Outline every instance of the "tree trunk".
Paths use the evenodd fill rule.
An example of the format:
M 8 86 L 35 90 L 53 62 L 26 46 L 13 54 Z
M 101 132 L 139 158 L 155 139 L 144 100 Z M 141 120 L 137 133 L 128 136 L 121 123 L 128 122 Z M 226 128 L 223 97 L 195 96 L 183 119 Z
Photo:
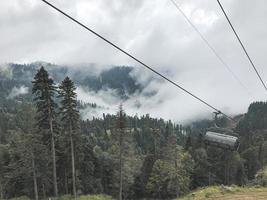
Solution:
M 75 168 L 75 162 L 74 151 L 74 147 L 72 135 L 70 134 L 71 149 L 71 153 L 72 167 L 72 180 L 73 194 L 76 199 L 76 183 Z
M 52 154 L 53 170 L 53 180 L 54 192 L 54 196 L 58 196 L 57 180 L 56 165 L 56 160 L 55 145 L 54 136 L 53 127 L 53 123 L 51 118 L 51 114 L 50 117 L 50 124 L 51 140 L 51 144 Z
M 260 168 L 262 168 L 264 164 L 263 159 L 263 145 L 264 141 L 262 141 L 259 147 L 258 155 L 258 159 L 260 164 Z
M 68 194 L 69 193 L 68 188 L 68 181 L 66 168 L 65 167 L 64 174 L 64 179 L 65 185 L 64 183 L 65 187 L 65 193 Z
M 0 199 L 4 199 L 3 188 L 1 181 L 0 179 Z
M 37 181 L 36 172 L 35 161 L 33 153 L 32 154 L 32 164 L 33 176 L 34 188 L 34 192 L 35 200 L 38 200 L 38 188 Z
M 225 185 L 228 185 L 229 183 L 229 158 L 230 158 L 228 154 L 230 152 L 226 151 L 225 154 Z
M 179 195 L 178 180 L 178 174 L 177 176 L 178 170 L 178 163 L 177 165 L 178 156 L 176 150 L 175 148 L 175 174 L 177 183 L 176 181 L 177 186 L 176 184 L 175 186 L 176 190 L 175 188 L 176 192 L 176 197 L 180 196 Z
M 120 183 L 119 196 L 119 200 L 122 200 L 122 130 L 120 130 L 119 146 L 119 152 L 120 166 Z
M 42 185 L 43 197 L 43 199 L 46 199 L 46 192 L 44 182 Z

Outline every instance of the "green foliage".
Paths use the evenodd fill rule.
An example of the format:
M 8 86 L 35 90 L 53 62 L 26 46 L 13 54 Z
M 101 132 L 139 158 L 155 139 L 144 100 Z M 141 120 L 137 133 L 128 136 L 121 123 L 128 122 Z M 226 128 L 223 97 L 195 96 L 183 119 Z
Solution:
M 209 171 L 211 164 L 208 159 L 208 155 L 206 149 L 204 148 L 198 148 L 196 149 L 195 149 L 194 153 L 192 153 L 193 158 L 195 163 L 192 177 L 192 181 L 191 185 L 192 185 L 195 187 L 202 187 L 208 185 L 211 180 L 211 171 Z
M 83 195 L 76 198 L 75 198 L 70 195 L 66 195 L 55 198 L 52 198 L 52 200 L 74 200 L 72 199 L 81 200 L 113 200 L 113 198 L 111 196 L 99 194 L 100 195 Z
M 61 121 L 64 127 L 68 127 L 67 130 L 68 132 L 71 128 L 71 131 L 74 131 L 78 129 L 78 124 L 80 116 L 79 117 L 79 112 L 77 109 L 77 95 L 75 91 L 76 89 L 72 80 L 68 77 L 66 77 L 62 82 L 60 86 L 59 87 L 59 97 L 61 97 L 61 104 L 60 109 L 61 117 Z
M 226 150 L 205 145 L 203 141 L 203 136 L 206 130 L 213 126 L 213 122 L 208 120 L 196 122 L 191 125 L 190 130 L 191 130 L 186 143 L 186 149 L 188 149 L 195 161 L 195 168 L 193 174 L 191 186 L 193 188 L 201 187 L 212 184 L 223 184 L 227 185 L 236 184 L 241 186 L 254 179 L 255 175 L 260 168 L 267 164 L 267 157 L 266 116 L 267 106 L 266 102 L 255 102 L 249 106 L 248 111 L 245 115 L 241 115 L 234 117 L 238 124 L 233 124 L 233 122 L 227 121 L 223 118 L 220 118 L 217 124 L 226 128 L 230 126 L 232 127 L 236 126 L 234 130 L 238 135 L 241 144 L 238 152 L 224 151 Z
M 58 194 L 57 178 L 56 161 L 56 146 L 55 148 L 56 133 L 58 129 L 57 117 L 58 117 L 56 112 L 57 104 L 55 103 L 56 87 L 52 78 L 50 78 L 48 72 L 42 66 L 37 72 L 35 76 L 33 82 L 32 93 L 34 97 L 33 99 L 36 107 L 36 124 L 38 129 L 43 135 L 42 139 L 44 144 L 50 143 L 51 147 L 52 161 L 53 181 L 54 195 L 57 196 Z
M 87 196 L 82 196 L 76 199 L 81 200 L 112 200 L 114 199 L 110 196 L 104 195 L 91 195 Z
M 60 110 L 61 118 L 61 122 L 63 126 L 63 131 L 68 133 L 67 141 L 71 142 L 70 143 L 71 149 L 70 154 L 71 152 L 71 160 L 72 182 L 72 191 L 75 197 L 76 197 L 76 170 L 75 166 L 77 165 L 75 157 L 75 144 L 79 142 L 80 138 L 78 133 L 80 133 L 79 120 L 79 112 L 77 109 L 77 99 L 76 101 L 77 96 L 75 90 L 76 89 L 72 80 L 68 77 L 66 77 L 62 82 L 60 86 L 59 87 L 59 92 L 61 99 L 61 105 Z M 76 154 L 78 154 L 78 152 L 76 149 Z M 64 140 L 67 137 L 63 137 Z M 68 142 L 65 143 L 68 144 Z M 66 170 L 67 166 L 65 169 Z
M 178 200 L 195 200 L 220 199 L 224 200 L 233 199 L 242 199 L 246 198 L 251 199 L 255 199 L 259 196 L 259 199 L 265 199 L 267 196 L 267 188 L 261 187 L 240 187 L 233 185 L 229 186 L 212 186 L 199 189 L 183 197 L 175 199 Z
M 170 160 L 162 160 L 160 159 L 155 162 L 153 166 L 152 172 L 149 179 L 146 187 L 151 195 L 156 198 L 160 198 L 166 199 L 166 198 L 178 196 L 184 194 L 189 191 L 190 179 L 191 174 L 193 165 L 193 162 L 191 158 L 188 153 L 185 153 L 180 150 L 175 151 L 175 157 Z
M 30 200 L 30 198 L 26 196 L 20 196 L 22 197 L 12 198 L 9 200 Z
M 55 102 L 56 88 L 53 79 L 50 78 L 48 73 L 42 66 L 37 72 L 32 83 L 33 83 L 32 92 L 33 96 L 34 94 L 34 101 L 36 106 L 37 112 L 36 118 L 37 124 L 40 130 L 50 130 L 50 122 L 52 121 L 54 122 L 53 129 L 56 125 L 56 108 L 57 106 Z
M 256 175 L 255 180 L 255 184 L 260 185 L 266 187 L 267 185 L 267 167 L 266 165 L 263 169 L 259 170 L 257 174 Z
M 0 75 L 0 193 L 2 198 L 11 198 L 15 196 L 27 196 L 32 199 L 36 198 L 33 184 L 35 179 L 39 199 L 44 199 L 53 195 L 52 179 L 53 175 L 52 164 L 55 158 L 59 194 L 72 194 L 72 185 L 76 186 L 78 194 L 108 194 L 118 200 L 120 184 L 120 170 L 122 175 L 122 195 L 124 199 L 158 198 L 167 199 L 182 195 L 195 188 L 222 184 L 230 185 L 235 184 L 242 186 L 254 179 L 256 172 L 257 176 L 255 182 L 262 185 L 266 184 L 266 170 L 257 171 L 267 164 L 266 103 L 258 102 L 251 104 L 246 115 L 236 117 L 240 121 L 235 130 L 239 134 L 241 145 L 238 152 L 232 152 L 205 145 L 203 136 L 206 129 L 213 125 L 213 121 L 205 120 L 194 123 L 186 128 L 172 122 L 150 117 L 149 115 L 131 117 L 122 112 L 117 115 L 103 114 L 103 118 L 94 118 L 90 120 L 81 120 L 79 110 L 87 108 L 94 109 L 98 107 L 98 101 L 86 104 L 76 101 L 75 84 L 86 85 L 96 91 L 105 88 L 116 89 L 119 95 L 125 99 L 130 94 L 143 89 L 135 83 L 130 75 L 132 68 L 125 67 L 102 71 L 98 77 L 84 74 L 76 71 L 72 73 L 72 80 L 66 76 L 69 71 L 65 68 L 56 68 L 52 65 L 47 64 L 46 69 L 40 68 L 34 78 L 32 90 L 34 95 L 29 94 L 11 99 L 6 98 L 14 86 L 22 84 L 31 88 L 30 82 L 36 70 L 36 65 L 13 66 Z M 243 189 L 235 187 L 213 187 L 206 189 L 199 195 L 205 199 L 212 198 L 214 193 L 223 194 L 234 193 Z M 111 199 L 110 196 L 97 195 L 79 196 L 77 199 Z M 224 127 L 235 126 L 224 118 L 220 118 L 218 124 Z M 55 154 L 51 157 L 52 143 L 54 137 Z M 71 195 L 65 195 L 56 199 L 72 199 Z M 59 88 L 55 87 L 54 82 L 61 82 Z M 35 106 L 29 103 L 33 96 Z M 72 184 L 75 176 L 76 184 Z M 75 165 L 70 164 L 75 160 Z
M 50 198 L 53 200 L 70 200 L 75 199 L 70 195 L 64 195 L 62 196 Z

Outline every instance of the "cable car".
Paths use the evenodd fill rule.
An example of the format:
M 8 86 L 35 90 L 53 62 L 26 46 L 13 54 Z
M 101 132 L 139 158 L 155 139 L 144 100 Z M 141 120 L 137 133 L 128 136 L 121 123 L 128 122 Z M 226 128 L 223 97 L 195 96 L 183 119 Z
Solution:
M 220 112 L 216 112 L 215 115 L 215 126 L 208 129 L 204 136 L 204 140 L 205 144 L 214 146 L 222 148 L 227 149 L 234 151 L 237 151 L 239 147 L 240 143 L 236 133 L 235 133 L 231 130 L 230 129 L 220 128 L 216 125 L 217 117 L 218 114 L 222 114 Z
M 238 150 L 240 144 L 238 138 L 234 136 L 222 134 L 220 133 L 209 131 L 207 131 L 204 137 L 204 141 L 206 144 L 216 146 L 221 148 L 228 149 L 234 151 Z

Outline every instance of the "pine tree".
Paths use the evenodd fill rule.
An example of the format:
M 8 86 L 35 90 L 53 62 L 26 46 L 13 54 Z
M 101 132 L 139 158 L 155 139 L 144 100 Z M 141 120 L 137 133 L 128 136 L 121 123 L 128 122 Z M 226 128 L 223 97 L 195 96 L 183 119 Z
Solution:
M 28 165 L 31 170 L 33 181 L 34 190 L 34 194 L 35 200 L 39 199 L 38 189 L 37 176 L 36 155 L 37 151 L 41 152 L 41 146 L 38 135 L 34 133 L 34 110 L 32 109 L 32 105 L 28 104 L 22 106 L 21 114 L 24 114 L 21 118 L 22 124 L 22 126 L 20 127 L 25 135 L 25 136 L 21 141 L 22 145 L 22 149 L 21 147 L 20 150 L 23 156 L 23 160 L 24 164 L 26 161 L 26 166 Z
M 5 175 L 7 174 L 8 170 L 6 168 L 6 164 L 8 163 L 9 157 L 9 152 L 8 145 L 0 144 L 0 199 L 4 199 L 5 197 L 6 186 L 8 181 L 7 177 Z
M 119 172 L 120 176 L 119 193 L 119 200 L 122 200 L 123 186 L 123 173 L 122 175 L 123 167 L 123 139 L 125 127 L 125 112 L 124 112 L 122 104 L 120 104 L 118 113 L 117 114 L 117 126 L 119 133 L 119 160 L 120 164 L 119 165 L 120 167 Z
M 31 104 L 23 103 L 17 111 L 16 115 L 15 120 L 17 124 L 17 129 L 12 132 L 12 141 L 9 146 L 10 158 L 8 163 L 8 167 L 9 173 L 5 175 L 9 178 L 9 182 L 14 181 L 17 185 L 10 184 L 9 188 L 17 188 L 10 193 L 18 192 L 16 193 L 25 192 L 29 196 L 36 200 L 40 197 L 39 193 L 38 186 L 40 187 L 40 183 L 47 180 L 47 174 L 43 172 L 42 168 L 49 159 L 46 146 L 42 144 L 41 138 L 39 132 L 35 130 L 34 125 L 34 117 L 35 113 Z M 26 186 L 20 185 L 22 182 Z
M 49 76 L 47 71 L 42 67 L 41 67 L 36 74 L 34 78 L 34 81 L 32 81 L 33 85 L 32 92 L 35 97 L 34 96 L 34 101 L 36 105 L 37 110 L 37 114 L 36 118 L 38 127 L 44 134 L 45 136 L 48 132 L 49 133 L 51 141 L 52 162 L 53 166 L 53 179 L 54 195 L 57 196 L 58 194 L 57 180 L 56 165 L 56 161 L 55 138 L 56 116 L 56 104 L 54 100 L 54 97 L 56 92 L 56 88 L 53 81 Z
M 76 134 L 79 127 L 79 113 L 77 109 L 77 103 L 75 89 L 76 89 L 72 80 L 68 77 L 66 77 L 62 82 L 60 86 L 59 87 L 59 91 L 60 97 L 62 97 L 61 103 L 61 107 L 60 109 L 62 117 L 62 122 L 64 126 L 67 130 L 70 142 L 71 148 L 71 154 L 72 180 L 72 184 L 73 194 L 75 198 L 76 196 L 76 186 L 75 163 L 75 159 L 74 148 L 75 150 L 74 143 L 74 138 Z

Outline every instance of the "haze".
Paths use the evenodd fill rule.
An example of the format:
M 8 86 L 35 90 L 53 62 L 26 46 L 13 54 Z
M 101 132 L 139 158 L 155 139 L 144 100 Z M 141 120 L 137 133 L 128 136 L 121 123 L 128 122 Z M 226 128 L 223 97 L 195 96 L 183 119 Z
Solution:
M 169 0 L 79 0 L 73 1 L 51 0 L 51 2 L 146 63 L 164 74 L 190 91 L 226 113 L 232 115 L 245 112 L 250 102 L 266 99 L 266 93 L 256 76 L 216 2 L 209 0 L 176 0 L 187 15 L 247 88 L 245 91 L 219 61 Z M 135 66 L 136 81 L 145 82 L 152 74 L 127 57 L 84 30 L 50 8 L 39 0 L 13 0 L 0 2 L 0 63 L 16 62 L 21 63 L 27 63 L 37 61 L 43 61 L 61 64 L 96 63 L 100 66 L 123 65 Z M 263 0 L 254 1 L 250 0 L 221 0 L 222 3 L 262 76 L 265 82 L 267 78 L 266 61 L 267 41 L 267 2 Z M 125 103 L 126 109 L 130 114 L 139 113 L 149 113 L 154 116 L 180 121 L 192 120 L 201 117 L 210 117 L 212 110 L 166 82 L 153 81 L 145 90 L 159 90 L 151 100 L 137 95 Z M 144 105 L 138 110 L 133 110 L 131 105 L 137 99 Z M 90 97 L 91 93 L 79 89 L 79 98 Z M 96 100 L 108 98 L 110 96 L 95 94 Z M 117 100 L 111 103 L 118 104 Z

